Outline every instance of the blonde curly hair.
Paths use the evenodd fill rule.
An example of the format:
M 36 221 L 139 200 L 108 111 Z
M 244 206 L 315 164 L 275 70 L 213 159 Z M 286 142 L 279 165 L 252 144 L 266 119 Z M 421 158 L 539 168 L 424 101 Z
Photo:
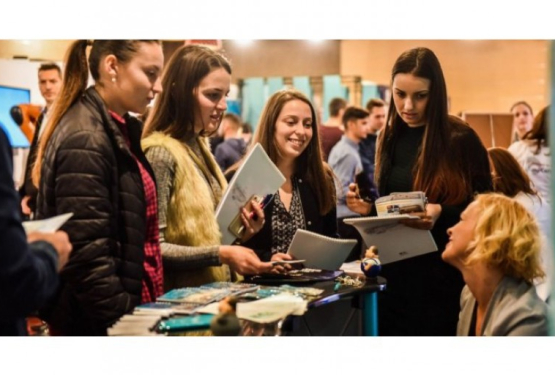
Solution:
M 540 233 L 538 225 L 534 217 L 519 203 L 503 195 L 494 193 L 476 195 L 475 201 L 479 208 L 480 215 L 477 221 L 474 239 L 469 247 L 474 249 L 467 258 L 466 263 L 470 264 L 479 261 L 498 268 L 506 275 L 525 280 L 532 285 L 534 279 L 546 276 L 540 264 Z

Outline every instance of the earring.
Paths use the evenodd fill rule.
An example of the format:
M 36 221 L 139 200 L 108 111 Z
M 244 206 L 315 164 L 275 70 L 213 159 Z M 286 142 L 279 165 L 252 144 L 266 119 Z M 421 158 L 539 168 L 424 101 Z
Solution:
M 112 83 L 115 83 L 116 82 L 116 78 L 114 75 L 111 79 Z

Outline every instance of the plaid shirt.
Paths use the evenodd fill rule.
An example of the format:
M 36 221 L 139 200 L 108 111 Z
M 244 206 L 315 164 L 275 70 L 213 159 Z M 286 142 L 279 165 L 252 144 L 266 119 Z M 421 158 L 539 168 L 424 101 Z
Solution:
M 145 271 L 142 282 L 142 290 L 141 303 L 154 302 L 156 298 L 163 294 L 163 271 L 160 245 L 159 240 L 158 215 L 156 188 L 153 178 L 132 152 L 133 157 L 138 165 L 143 183 L 147 205 L 146 210 L 146 235 L 143 266 Z M 118 125 L 125 139 L 128 146 L 130 147 L 130 142 L 126 125 L 125 119 L 113 112 L 109 111 L 112 117 Z

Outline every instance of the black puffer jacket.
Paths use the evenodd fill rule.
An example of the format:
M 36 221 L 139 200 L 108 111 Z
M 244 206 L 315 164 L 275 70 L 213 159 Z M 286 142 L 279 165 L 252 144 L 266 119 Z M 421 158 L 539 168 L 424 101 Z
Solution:
M 61 272 L 61 285 L 56 296 L 41 313 L 54 330 L 64 335 L 104 335 L 108 327 L 124 314 L 130 312 L 141 300 L 146 222 L 146 207 L 143 185 L 138 166 L 119 128 L 109 114 L 101 98 L 94 88 L 89 88 L 81 99 L 71 107 L 61 120 L 49 141 L 42 166 L 37 208 L 37 215 L 39 219 L 73 211 L 74 215 L 62 228 L 68 233 L 74 249 L 67 264 Z M 141 122 L 126 115 L 132 151 L 154 177 L 152 171 L 140 147 Z

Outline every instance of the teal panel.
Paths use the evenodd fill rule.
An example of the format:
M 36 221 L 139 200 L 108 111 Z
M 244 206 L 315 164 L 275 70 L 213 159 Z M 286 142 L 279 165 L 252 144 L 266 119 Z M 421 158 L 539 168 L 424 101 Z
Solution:
M 362 87 L 362 101 L 361 105 L 364 109 L 366 107 L 366 103 L 371 99 L 380 99 L 380 93 L 377 85 L 375 84 L 363 84 Z
M 258 124 L 258 121 L 264 106 L 266 100 L 264 78 L 248 78 L 243 81 L 242 92 L 242 116 L 243 120 L 251 125 L 254 133 Z
M 268 97 L 272 95 L 276 92 L 285 88 L 283 77 L 270 77 L 266 79 L 268 80 L 267 81 Z
M 313 96 L 312 89 L 310 83 L 310 78 L 307 76 L 299 76 L 297 77 L 293 77 L 293 87 L 305 94 L 309 99 L 312 103 Z
M 324 123 L 328 120 L 329 116 L 329 104 L 331 100 L 338 97 L 343 99 L 348 100 L 348 89 L 341 84 L 341 76 L 337 75 L 328 75 L 323 77 L 323 98 L 322 102 L 323 110 L 323 121 Z

